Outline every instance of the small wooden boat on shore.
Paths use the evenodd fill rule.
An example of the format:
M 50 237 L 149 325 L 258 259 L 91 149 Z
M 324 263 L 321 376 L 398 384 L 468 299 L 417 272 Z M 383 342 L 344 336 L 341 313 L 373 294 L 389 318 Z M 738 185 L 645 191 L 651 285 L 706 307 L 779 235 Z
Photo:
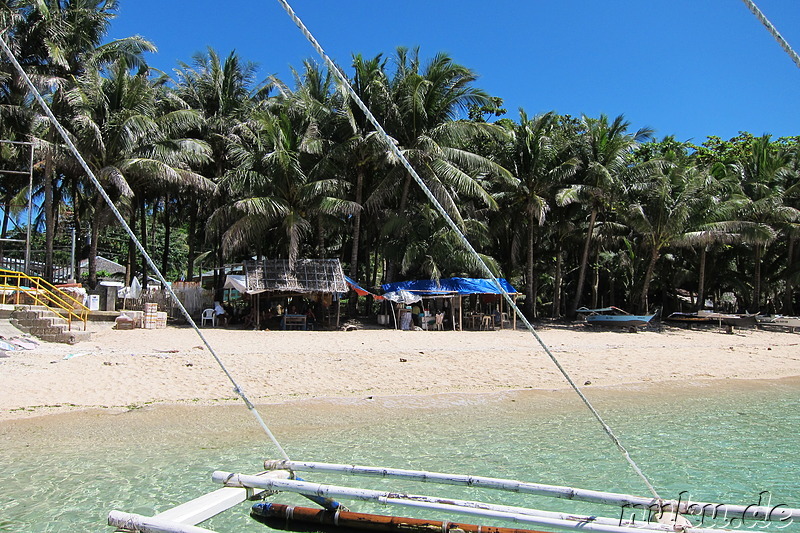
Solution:
M 800 328 L 800 317 L 777 315 L 759 315 L 756 320 L 758 326 L 775 327 L 781 327 L 790 328 L 793 332 L 796 328 Z
M 713 322 L 713 319 L 703 315 L 699 315 L 698 313 L 691 313 L 675 312 L 664 318 L 664 320 L 671 322 L 675 322 L 689 324 L 700 324 Z
M 755 327 L 757 314 L 733 314 L 704 311 L 699 311 L 698 316 L 706 317 L 721 324 L 732 327 Z
M 584 314 L 587 324 L 591 325 L 617 327 L 638 327 L 645 326 L 653 319 L 655 315 L 633 315 L 617 307 L 612 306 L 604 308 L 595 309 L 579 308 L 576 313 Z

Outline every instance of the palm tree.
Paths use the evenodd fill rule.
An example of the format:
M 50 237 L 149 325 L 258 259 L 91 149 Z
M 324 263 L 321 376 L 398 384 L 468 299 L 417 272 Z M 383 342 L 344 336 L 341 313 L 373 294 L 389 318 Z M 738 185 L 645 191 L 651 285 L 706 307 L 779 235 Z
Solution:
M 56 117 L 67 117 L 68 110 L 64 102 L 64 94 L 84 72 L 100 69 L 122 57 L 131 65 L 141 65 L 143 51 L 156 51 L 153 45 L 140 37 L 132 37 L 101 44 L 118 9 L 118 0 L 43 0 L 36 2 L 19 2 L 14 8 L 18 16 L 14 19 L 17 24 L 10 33 L 17 42 L 14 48 L 20 61 L 28 70 L 33 79 L 43 87 L 52 89 L 51 106 Z M 45 154 L 44 185 L 44 206 L 46 233 L 45 275 L 52 278 L 53 252 L 56 218 L 55 200 L 53 191 L 55 171 L 53 158 L 56 150 L 57 136 L 54 128 L 49 127 L 42 137 L 49 148 Z
M 607 115 L 602 115 L 596 120 L 583 115 L 580 123 L 581 133 L 576 147 L 581 166 L 579 174 L 582 181 L 560 191 L 558 200 L 562 206 L 577 201 L 589 209 L 589 216 L 575 295 L 568 315 L 573 316 L 583 297 L 583 289 L 591 244 L 598 215 L 604 213 L 611 205 L 614 199 L 622 190 L 621 176 L 623 172 L 632 172 L 630 154 L 640 142 L 650 138 L 652 131 L 648 128 L 643 128 L 634 133 L 628 133 L 629 123 L 621 114 L 609 123 Z
M 554 199 L 555 189 L 578 170 L 578 160 L 571 156 L 569 139 L 560 125 L 559 118 L 555 113 L 551 112 L 531 118 L 521 109 L 519 123 L 512 126 L 511 132 L 512 140 L 502 161 L 504 167 L 508 169 L 515 178 L 510 193 L 505 194 L 504 209 L 509 209 L 516 213 L 522 213 L 525 219 L 526 237 L 526 303 L 527 311 L 530 316 L 535 316 L 535 304 L 536 298 L 534 269 L 536 228 L 544 225 Z
M 744 241 L 753 246 L 754 256 L 753 290 L 751 307 L 754 312 L 761 309 L 762 258 L 768 245 L 776 239 L 781 226 L 794 224 L 800 221 L 800 210 L 786 203 L 787 180 L 793 176 L 789 161 L 789 153 L 772 143 L 768 134 L 752 141 L 749 154 L 730 168 L 740 180 L 742 190 L 747 200 L 738 213 L 739 222 L 739 234 Z
M 287 254 L 292 269 L 298 257 L 304 238 L 312 232 L 314 217 L 319 214 L 344 215 L 354 212 L 358 206 L 339 197 L 343 182 L 336 178 L 312 180 L 311 169 L 305 161 L 311 156 L 319 156 L 321 144 L 309 130 L 307 120 L 296 124 L 285 111 L 276 115 L 268 111 L 260 111 L 250 121 L 237 129 L 238 139 L 231 149 L 235 166 L 223 179 L 222 184 L 233 196 L 227 204 L 216 210 L 210 221 L 211 227 L 221 235 L 224 253 L 230 254 L 247 250 L 253 246 L 258 246 L 257 253 L 263 253 L 265 244 L 278 240 L 280 249 Z M 277 226 L 281 229 L 278 238 L 274 232 Z
M 144 205 L 145 198 L 155 190 L 191 190 L 194 195 L 199 191 L 214 189 L 213 184 L 200 175 L 188 169 L 208 159 L 209 147 L 193 139 L 181 137 L 182 133 L 196 127 L 200 122 L 200 115 L 193 110 L 181 109 L 169 111 L 159 105 L 159 91 L 148 78 L 146 68 L 133 74 L 125 60 L 119 60 L 106 78 L 95 71 L 86 73 L 66 96 L 66 100 L 75 111 L 71 122 L 87 162 L 101 183 L 112 195 L 133 199 L 135 190 L 139 200 L 131 208 Z M 89 285 L 94 286 L 97 280 L 95 263 L 100 229 L 107 219 L 108 211 L 101 196 L 94 194 L 89 259 Z M 143 231 L 146 226 L 143 216 L 140 220 Z M 146 247 L 147 241 L 145 232 L 143 242 Z
M 205 54 L 196 54 L 191 65 L 181 62 L 175 72 L 177 83 L 175 93 L 188 107 L 200 111 L 204 121 L 198 126 L 195 136 L 204 141 L 211 147 L 211 160 L 198 171 L 218 182 L 233 169 L 234 163 L 231 151 L 233 133 L 239 124 L 249 119 L 255 103 L 267 95 L 269 89 L 255 84 L 256 64 L 244 61 L 233 50 L 223 61 L 214 49 L 209 47 Z M 186 206 L 189 218 L 187 279 L 192 279 L 196 252 L 198 220 L 204 220 L 219 204 L 200 201 L 194 202 L 190 200 Z
M 491 175 L 510 177 L 507 171 L 487 158 L 470 151 L 469 143 L 479 135 L 502 135 L 500 128 L 490 124 L 456 120 L 461 114 L 465 115 L 471 106 L 489 103 L 488 95 L 473 86 L 476 76 L 471 70 L 456 63 L 445 54 L 439 54 L 423 67 L 417 50 L 410 52 L 404 48 L 398 48 L 395 56 L 396 70 L 389 84 L 391 98 L 384 112 L 384 127 L 398 144 L 402 152 L 454 221 L 463 227 L 464 222 L 457 207 L 458 203 L 473 198 L 490 208 L 497 208 L 496 202 L 483 185 L 481 177 Z M 412 176 L 401 166 L 397 164 L 388 172 L 367 201 L 368 208 L 392 205 L 394 221 L 389 225 L 399 231 L 404 220 L 410 226 L 418 214 L 407 211 Z M 393 279 L 393 269 L 399 257 L 390 258 L 387 279 Z
M 629 191 L 631 201 L 624 214 L 625 221 L 640 239 L 647 252 L 647 264 L 642 283 L 641 291 L 636 301 L 639 312 L 648 312 L 648 293 L 656 264 L 663 250 L 683 239 L 692 226 L 693 216 L 697 211 L 696 205 L 707 197 L 704 190 L 707 181 L 705 172 L 692 165 L 685 159 L 671 158 L 663 170 L 652 174 L 645 180 L 630 184 Z

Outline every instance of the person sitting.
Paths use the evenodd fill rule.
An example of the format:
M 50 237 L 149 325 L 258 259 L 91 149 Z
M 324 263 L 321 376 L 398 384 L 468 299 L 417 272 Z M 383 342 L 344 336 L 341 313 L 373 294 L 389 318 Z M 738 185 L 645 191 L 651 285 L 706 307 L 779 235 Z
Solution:
M 228 314 L 219 301 L 214 301 L 214 312 L 216 316 L 217 323 L 221 323 L 227 327 L 229 315 Z

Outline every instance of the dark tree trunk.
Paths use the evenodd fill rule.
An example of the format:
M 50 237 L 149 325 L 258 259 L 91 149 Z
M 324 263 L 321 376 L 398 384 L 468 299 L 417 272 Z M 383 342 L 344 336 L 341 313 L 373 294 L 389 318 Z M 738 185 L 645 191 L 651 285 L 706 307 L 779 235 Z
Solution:
M 700 258 L 698 288 L 697 302 L 695 312 L 700 311 L 704 309 L 705 303 L 705 275 L 707 256 L 707 246 L 702 244 L 700 251 Z
M 126 269 L 126 285 L 130 285 L 137 273 L 136 258 L 136 247 L 132 239 L 129 239 L 128 244 L 128 255 Z M 131 206 L 129 225 L 131 231 L 135 236 L 136 230 L 136 226 L 137 214 L 136 203 Z
M 47 152 L 45 160 L 44 193 L 45 192 L 44 204 L 45 226 L 45 261 L 44 278 L 49 281 L 53 282 L 53 254 L 55 231 L 54 192 L 53 194 L 54 157 L 52 152 L 53 148 L 52 142 L 54 135 L 52 129 L 49 135 L 51 143 L 50 149 Z
M 6 195 L 4 202 L 4 213 L 2 225 L 2 229 L 0 229 L 0 238 L 4 239 L 8 237 L 7 236 L 8 223 L 10 219 L 10 211 L 12 195 L 9 191 Z M 0 240 L 0 267 L 3 263 L 4 255 L 5 241 Z
M 353 224 L 352 243 L 349 272 L 352 279 L 358 280 L 358 260 L 361 229 L 361 218 L 362 192 L 364 177 L 364 172 L 363 168 L 360 164 L 357 168 L 357 176 L 355 196 L 355 201 L 359 208 L 353 215 Z
M 536 297 L 534 283 L 534 260 L 535 226 L 535 219 L 532 211 L 528 217 L 527 247 L 526 262 L 526 300 L 525 302 L 526 312 L 529 317 L 534 317 L 535 313 L 535 301 Z
M 660 255 L 659 251 L 654 247 L 651 253 L 651 256 L 645 275 L 642 291 L 640 295 L 638 308 L 641 313 L 647 313 L 649 305 L 648 298 L 649 287 L 652 279 L 656 263 Z
M 168 193 L 164 199 L 163 221 L 164 225 L 164 238 L 162 260 L 161 269 L 162 275 L 166 277 L 169 264 L 169 256 L 171 232 L 170 215 L 170 198 Z
M 789 277 L 787 280 L 783 301 L 782 310 L 783 314 L 794 315 L 793 306 L 794 286 Z M 796 237 L 790 236 L 789 238 L 787 252 L 788 265 L 794 265 L 798 264 L 795 257 L 796 253 Z
M 195 251 L 195 236 L 197 221 L 197 210 L 192 202 L 188 207 L 189 209 L 189 224 L 187 238 L 188 251 L 187 260 L 187 272 L 186 281 L 193 281 L 194 271 L 194 264 L 196 252 Z
M 95 210 L 95 214 L 91 221 L 90 228 L 90 241 L 88 257 L 88 279 L 87 283 L 90 289 L 94 289 L 98 284 L 97 271 L 97 260 L 99 236 L 101 223 L 101 212 L 103 207 L 104 201 L 99 195 L 96 201 Z M 130 285 L 130 279 L 126 279 L 126 285 Z
M 141 243 L 142 247 L 146 252 L 148 249 L 148 236 L 146 220 L 146 202 L 143 196 L 139 205 L 140 214 L 141 236 Z M 142 255 L 142 266 L 141 270 L 142 274 L 142 285 L 145 291 L 147 290 L 148 284 L 149 266 L 145 257 Z
M 596 251 L 594 266 L 592 272 L 593 276 L 591 288 L 592 308 L 598 308 L 599 296 L 600 273 L 599 262 L 599 247 Z
M 755 263 L 754 280 L 753 297 L 752 302 L 749 308 L 752 312 L 759 312 L 761 305 L 761 268 L 762 246 L 756 243 L 755 248 Z
M 586 271 L 588 262 L 593 230 L 597 214 L 596 210 L 592 210 L 590 215 L 589 226 L 588 228 L 583 251 L 575 294 L 572 305 L 568 311 L 568 315 L 570 318 L 574 318 L 576 309 L 578 308 L 582 300 L 582 294 L 585 281 Z
M 553 290 L 553 302 L 551 314 L 551 317 L 555 319 L 560 317 L 561 309 L 561 292 L 562 276 L 563 254 L 560 243 L 559 242 L 556 254 L 556 261 L 554 273 Z

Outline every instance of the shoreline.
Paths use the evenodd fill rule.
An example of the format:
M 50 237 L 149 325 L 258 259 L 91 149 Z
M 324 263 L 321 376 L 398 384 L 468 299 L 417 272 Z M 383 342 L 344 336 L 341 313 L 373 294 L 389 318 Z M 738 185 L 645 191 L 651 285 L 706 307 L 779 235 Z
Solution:
M 156 404 L 127 409 L 121 408 L 62 410 L 21 418 L 0 420 L 0 439 L 8 452 L 57 449 L 73 446 L 81 447 L 91 435 L 103 435 L 102 447 L 129 448 L 133 434 L 136 440 L 150 442 L 179 442 L 183 445 L 223 447 L 233 434 L 240 440 L 256 442 L 267 438 L 243 402 L 227 404 Z M 427 395 L 376 396 L 370 399 L 349 397 L 327 398 L 307 398 L 255 406 L 276 435 L 314 434 L 319 429 L 326 431 L 346 431 L 399 419 L 436 418 L 442 416 L 470 419 L 476 411 L 483 415 L 502 412 L 504 417 L 513 416 L 525 419 L 532 415 L 592 417 L 574 391 L 563 388 L 461 393 L 450 392 Z M 639 383 L 597 387 L 585 392 L 595 407 L 602 413 L 656 413 L 665 409 L 669 416 L 681 416 L 671 411 L 673 404 L 689 400 L 716 403 L 737 402 L 744 397 L 766 397 L 800 393 L 800 376 L 774 379 L 741 379 L 659 383 Z
M 426 398 L 436 404 L 441 395 L 512 394 L 522 391 L 562 391 L 570 387 L 529 332 L 507 330 L 482 332 L 406 332 L 376 329 L 352 331 L 252 331 L 217 328 L 202 331 L 239 384 L 256 405 L 280 405 L 303 401 L 355 403 L 388 398 Z M 95 339 L 74 346 L 44 343 L 32 351 L 13 351 L 0 360 L 0 422 L 93 410 L 114 414 L 135 410 L 176 406 L 214 406 L 243 405 L 233 388 L 192 329 L 170 327 L 159 330 L 115 331 L 106 323 L 91 324 Z M 775 380 L 800 377 L 800 335 L 780 331 L 740 330 L 734 336 L 713 330 L 666 329 L 640 332 L 597 331 L 578 326 L 561 328 L 543 327 L 536 330 L 579 387 L 587 391 L 646 388 L 652 396 L 652 385 L 700 384 L 701 388 L 730 381 Z M 0 335 L 11 333 L 0 322 Z

